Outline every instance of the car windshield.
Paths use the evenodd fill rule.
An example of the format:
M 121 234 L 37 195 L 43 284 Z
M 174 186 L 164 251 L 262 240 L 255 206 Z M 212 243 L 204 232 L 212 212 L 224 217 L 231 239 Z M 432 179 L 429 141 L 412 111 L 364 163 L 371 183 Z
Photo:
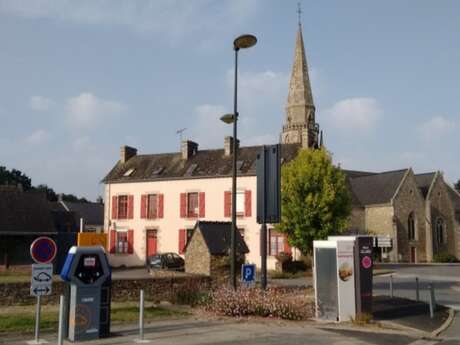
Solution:
M 172 254 L 174 258 L 174 259 L 178 260 L 176 259 L 181 259 L 181 258 L 178 254 L 174 253 Z
M 150 258 L 150 263 L 153 264 L 157 264 L 161 263 L 161 259 L 160 256 L 154 256 Z

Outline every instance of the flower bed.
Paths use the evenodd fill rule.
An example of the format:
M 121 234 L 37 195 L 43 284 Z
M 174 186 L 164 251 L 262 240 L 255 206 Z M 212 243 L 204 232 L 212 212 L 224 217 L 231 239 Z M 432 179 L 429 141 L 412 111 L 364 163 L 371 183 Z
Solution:
M 309 298 L 305 289 L 270 288 L 265 291 L 258 288 L 248 287 L 241 287 L 235 291 L 228 287 L 221 287 L 211 292 L 205 304 L 205 309 L 217 315 L 238 317 L 251 316 L 270 317 L 291 320 L 305 320 L 314 316 L 314 304 L 311 298 Z

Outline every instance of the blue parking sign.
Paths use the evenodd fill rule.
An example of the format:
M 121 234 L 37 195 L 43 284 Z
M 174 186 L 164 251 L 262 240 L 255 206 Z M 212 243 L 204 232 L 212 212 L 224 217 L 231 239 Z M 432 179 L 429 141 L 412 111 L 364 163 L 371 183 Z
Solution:
M 241 277 L 241 281 L 244 283 L 254 283 L 256 278 L 256 268 L 255 264 L 243 264 L 242 267 Z

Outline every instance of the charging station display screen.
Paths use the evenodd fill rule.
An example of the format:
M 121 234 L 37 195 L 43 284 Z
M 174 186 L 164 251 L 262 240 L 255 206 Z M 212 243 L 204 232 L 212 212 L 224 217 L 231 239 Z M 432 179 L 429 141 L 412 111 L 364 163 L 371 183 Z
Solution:
M 82 282 L 86 284 L 91 284 L 93 283 L 104 274 L 101 263 L 97 255 L 92 255 L 89 254 L 81 256 L 79 261 L 75 272 L 75 276 Z

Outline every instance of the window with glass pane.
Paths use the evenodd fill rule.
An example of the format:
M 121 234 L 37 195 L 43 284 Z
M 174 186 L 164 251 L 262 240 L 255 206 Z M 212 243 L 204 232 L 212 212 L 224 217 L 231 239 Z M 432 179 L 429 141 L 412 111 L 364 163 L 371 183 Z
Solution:
M 117 244 L 116 249 L 117 247 L 117 253 L 121 254 L 125 254 L 128 253 L 128 239 L 127 232 L 117 232 Z
M 198 217 L 198 193 L 196 192 L 192 192 L 194 193 L 188 193 L 187 196 L 187 216 L 190 217 Z
M 237 191 L 236 196 L 236 211 L 237 215 L 244 215 L 245 213 L 245 192 L 243 191 Z
M 437 220 L 436 227 L 436 233 L 437 241 L 439 244 L 443 244 L 445 239 L 444 238 L 444 222 L 442 218 L 438 218 Z
M 284 251 L 284 236 L 274 231 L 270 231 L 270 255 L 278 255 L 279 253 Z
M 158 215 L 158 196 L 155 194 L 151 194 L 149 195 L 148 196 L 148 202 L 147 217 L 150 218 L 156 218 Z
M 415 240 L 415 222 L 414 215 L 412 212 L 409 216 L 408 221 L 408 234 L 409 240 Z
M 121 195 L 123 196 L 118 196 L 118 218 L 121 219 L 126 219 L 128 214 L 128 196 L 126 195 Z

